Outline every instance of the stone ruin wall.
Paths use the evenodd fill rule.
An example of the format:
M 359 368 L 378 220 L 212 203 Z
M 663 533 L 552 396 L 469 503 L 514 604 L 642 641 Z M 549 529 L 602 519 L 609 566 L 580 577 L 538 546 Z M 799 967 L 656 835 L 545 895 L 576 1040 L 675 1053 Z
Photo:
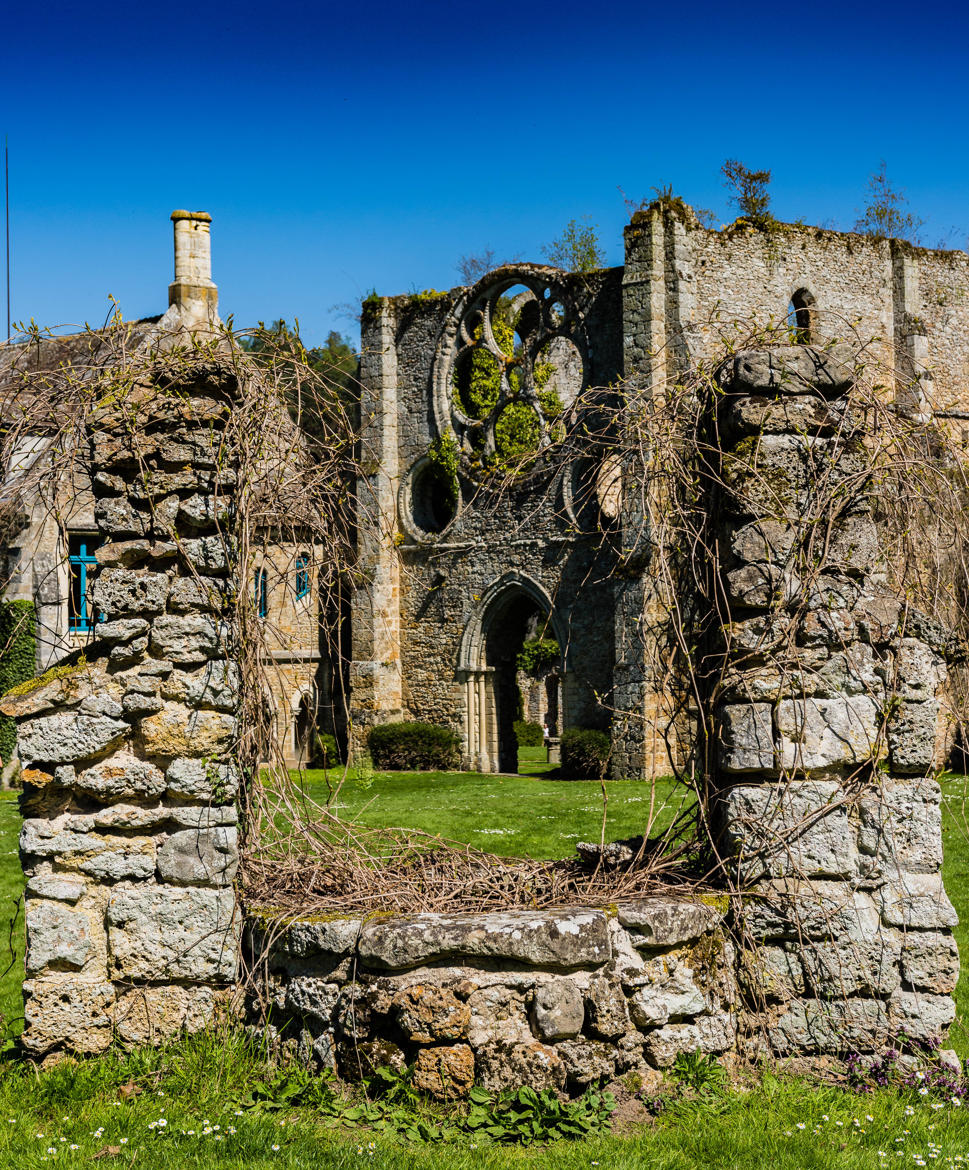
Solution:
M 238 861 L 237 769 L 233 762 L 238 682 L 228 615 L 230 560 L 220 527 L 231 501 L 236 477 L 220 450 L 235 391 L 232 376 L 212 368 L 176 388 L 142 387 L 127 405 L 138 417 L 133 435 L 120 415 L 102 414 L 90 436 L 96 522 L 105 539 L 93 598 L 103 618 L 90 651 L 7 696 L 2 709 L 17 718 L 23 775 L 21 858 L 25 874 L 26 965 L 24 1049 L 38 1055 L 54 1050 L 101 1051 L 115 1036 L 125 1042 L 147 1042 L 207 1023 L 237 974 L 238 918 L 232 884 Z
M 933 777 L 945 734 L 939 698 L 947 675 L 942 651 L 948 634 L 888 591 L 869 495 L 862 408 L 852 399 L 852 355 L 795 347 L 740 353 L 727 368 L 720 406 L 723 490 L 716 531 L 725 556 L 722 578 L 728 620 L 723 628 L 724 674 L 717 709 L 722 845 L 745 892 L 734 925 L 748 943 L 740 966 L 752 1016 L 778 1054 L 877 1047 L 890 1036 L 940 1037 L 954 1018 L 958 952 L 950 931 L 958 919 L 942 885 L 941 789 Z
M 254 1000 L 270 1016 L 273 1040 L 354 1080 L 381 1064 L 414 1065 L 417 1085 L 438 1096 L 461 1095 L 474 1080 L 496 1090 L 525 1083 L 577 1092 L 601 1077 L 648 1088 L 680 1052 L 825 1059 L 852 1051 L 878 1052 L 899 1036 L 938 1042 L 952 1021 L 959 960 L 951 929 L 958 921 L 942 885 L 940 789 L 932 777 L 941 732 L 938 694 L 946 679 L 938 628 L 905 608 L 885 587 L 869 498 L 857 487 L 860 433 L 852 418 L 850 364 L 801 346 L 740 354 L 727 369 L 721 412 L 724 494 L 711 516 L 726 554 L 722 584 L 731 608 L 723 632 L 724 679 L 717 705 L 717 821 L 733 894 L 719 899 L 648 898 L 611 908 L 474 915 L 421 915 L 406 919 L 292 920 L 281 928 L 250 926 L 250 961 L 259 972 Z M 823 490 L 842 510 L 823 560 L 812 552 L 831 510 L 806 523 Z
M 249 1006 L 262 1018 L 269 1012 L 269 1040 L 321 1068 L 336 1068 L 341 1077 L 355 1082 L 383 1065 L 400 1070 L 413 1063 L 415 1086 L 438 1097 L 464 1096 L 473 1082 L 494 1091 L 528 1085 L 580 1094 L 592 1081 L 622 1077 L 635 1089 L 652 1087 L 681 1051 L 723 1054 L 735 1045 L 738 1002 L 732 947 L 718 898 L 695 902 L 660 896 L 611 908 L 508 912 L 473 915 L 427 914 L 399 920 L 351 918 L 293 920 L 283 928 L 249 922 L 245 949 L 256 973 Z
M 363 477 L 358 489 L 361 585 L 353 601 L 353 661 L 351 665 L 352 749 L 361 752 L 371 724 L 409 718 L 463 728 L 465 716 L 465 686 L 457 670 L 463 633 L 480 615 L 491 586 L 516 574 L 533 582 L 553 601 L 570 659 L 582 665 L 569 690 L 573 723 L 605 726 L 610 715 L 594 698 L 611 690 L 612 628 L 603 626 L 601 615 L 613 611 L 615 588 L 601 554 L 599 533 L 579 531 L 563 500 L 563 484 L 547 482 L 492 498 L 486 493 L 470 505 L 467 496 L 454 522 L 440 535 L 424 533 L 410 521 L 407 498 L 412 473 L 439 434 L 428 397 L 443 334 L 463 290 L 384 299 L 364 308 L 361 418 L 369 421 L 364 430 Z M 579 289 L 588 302 L 589 331 L 597 340 L 589 359 L 592 380 L 604 384 L 617 380 L 621 359 L 618 331 L 618 274 L 614 271 L 595 277 L 590 290 Z

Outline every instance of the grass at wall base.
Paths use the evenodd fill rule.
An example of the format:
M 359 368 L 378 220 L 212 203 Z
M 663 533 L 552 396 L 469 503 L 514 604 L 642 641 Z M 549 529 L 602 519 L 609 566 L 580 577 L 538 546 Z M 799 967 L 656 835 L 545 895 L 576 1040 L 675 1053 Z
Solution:
M 629 1129 L 545 1147 L 495 1146 L 465 1133 L 443 1142 L 410 1141 L 389 1130 L 326 1116 L 318 1107 L 290 1104 L 284 1089 L 264 1107 L 252 1107 L 254 1086 L 279 1076 L 239 1031 L 188 1039 L 162 1052 L 144 1051 L 38 1069 L 9 1055 L 0 1066 L 0 1166 L 26 1170 L 59 1164 L 137 1167 L 143 1170 L 286 1167 L 297 1168 L 377 1166 L 395 1170 L 424 1166 L 442 1170 L 537 1167 L 687 1170 L 714 1167 L 784 1170 L 969 1165 L 969 1108 L 907 1091 L 879 1090 L 863 1095 L 768 1072 L 741 1089 L 684 1092 L 673 1079 L 657 1117 Z M 462 798 L 471 804 L 490 786 L 499 793 L 494 819 L 500 821 L 500 808 L 521 810 L 522 791 L 531 793 L 532 826 L 521 826 L 522 837 L 486 835 L 487 849 L 511 854 L 523 840 L 531 841 L 537 856 L 566 856 L 573 847 L 573 834 L 587 835 L 594 786 L 522 777 L 484 777 L 471 774 L 437 775 L 437 788 L 417 790 L 417 784 L 435 785 L 434 775 L 378 775 L 360 785 L 352 774 L 339 799 L 373 823 L 396 823 L 402 808 L 426 797 L 421 828 L 474 826 L 457 805 Z M 969 784 L 965 776 L 944 779 L 945 886 L 964 923 L 969 923 L 969 844 L 963 815 Z M 13 794 L 0 794 L 0 895 L 8 918 L 23 885 L 16 854 L 20 817 Z M 19 1031 L 22 917 L 14 925 L 15 961 L 0 983 L 0 1004 L 11 1033 Z M 963 974 L 956 992 L 957 1018 L 949 1040 L 963 1058 L 969 1055 L 969 974 Z M 609 807 L 618 806 L 612 835 L 633 831 L 643 805 L 621 797 L 626 782 L 619 782 Z M 434 1134 L 435 1108 L 424 1104 L 414 1112 Z M 955 934 L 966 955 L 969 931 L 961 924 Z M 323 777 L 311 775 L 308 784 L 316 796 Z M 456 801 L 447 817 L 441 809 L 452 796 Z

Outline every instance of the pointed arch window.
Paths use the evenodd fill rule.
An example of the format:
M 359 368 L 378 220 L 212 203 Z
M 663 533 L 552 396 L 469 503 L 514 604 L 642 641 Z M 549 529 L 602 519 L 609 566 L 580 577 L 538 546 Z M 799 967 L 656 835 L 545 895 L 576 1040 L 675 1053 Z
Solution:
M 298 601 L 310 595 L 310 572 L 309 568 L 310 562 L 308 554 L 302 552 L 296 557 L 295 566 L 295 596 Z

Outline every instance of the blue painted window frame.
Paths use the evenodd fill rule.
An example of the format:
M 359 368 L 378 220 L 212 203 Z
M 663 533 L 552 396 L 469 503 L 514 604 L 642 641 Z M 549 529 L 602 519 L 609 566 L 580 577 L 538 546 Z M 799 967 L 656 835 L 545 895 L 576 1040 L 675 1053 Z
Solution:
M 98 534 L 68 534 L 69 562 L 71 581 L 69 612 L 69 629 L 71 633 L 86 633 L 90 631 L 97 620 L 89 594 L 90 573 L 98 564 L 95 551 L 104 541 Z
M 257 613 L 259 618 L 266 618 L 268 614 L 268 574 L 265 568 L 255 570 L 254 587 L 254 597 Z
M 295 596 L 297 600 L 307 597 L 310 593 L 310 585 L 309 558 L 307 554 L 301 554 L 296 557 L 295 566 Z

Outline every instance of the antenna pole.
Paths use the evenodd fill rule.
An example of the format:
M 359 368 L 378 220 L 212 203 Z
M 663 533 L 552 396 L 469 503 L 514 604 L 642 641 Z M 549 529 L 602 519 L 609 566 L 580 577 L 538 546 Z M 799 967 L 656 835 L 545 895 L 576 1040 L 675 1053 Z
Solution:
M 5 249 L 6 271 L 6 341 L 9 342 L 11 334 L 10 272 L 10 226 L 9 203 L 9 151 L 8 140 L 5 135 L 4 156 L 5 186 L 5 227 L 6 245 Z

